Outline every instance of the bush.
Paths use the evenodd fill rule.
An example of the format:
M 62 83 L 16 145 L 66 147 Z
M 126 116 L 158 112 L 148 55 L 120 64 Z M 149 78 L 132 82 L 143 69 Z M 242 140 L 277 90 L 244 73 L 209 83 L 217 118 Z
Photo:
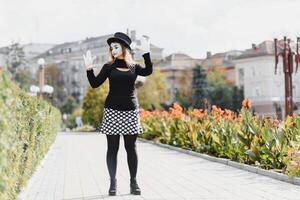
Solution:
M 296 148 L 292 148 L 288 150 L 288 155 L 284 160 L 286 163 L 287 164 L 286 169 L 286 174 L 291 178 L 295 176 L 296 176 L 300 177 L 300 150 L 294 149 Z
M 34 97 L 27 95 L 27 93 L 11 82 L 6 74 L 2 71 L 0 71 L 0 147 L 0 199 L 16 199 L 17 194 L 31 176 L 35 168 L 39 162 L 44 156 L 55 139 L 56 135 L 62 124 L 60 111 L 47 102 L 42 100 L 38 97 Z

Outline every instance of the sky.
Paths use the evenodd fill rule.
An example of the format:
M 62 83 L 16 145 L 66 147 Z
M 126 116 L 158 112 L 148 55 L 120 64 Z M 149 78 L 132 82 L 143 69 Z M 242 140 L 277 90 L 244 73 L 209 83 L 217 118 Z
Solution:
M 95 37 L 110 34 L 120 31 L 126 33 L 127 29 L 136 31 L 138 37 L 145 34 L 149 36 L 152 44 L 162 48 L 164 56 L 174 53 L 184 53 L 195 58 L 205 58 L 207 50 L 213 53 L 223 52 L 231 50 L 244 50 L 251 47 L 252 43 L 258 44 L 266 40 L 272 40 L 276 37 L 280 39 L 285 35 L 293 40 L 300 35 L 299 17 L 300 13 L 300 0 L 183 0 L 75 0 L 0 0 L 0 47 L 9 45 L 13 40 L 22 44 L 31 43 L 51 43 L 56 44 L 80 40 L 90 37 Z

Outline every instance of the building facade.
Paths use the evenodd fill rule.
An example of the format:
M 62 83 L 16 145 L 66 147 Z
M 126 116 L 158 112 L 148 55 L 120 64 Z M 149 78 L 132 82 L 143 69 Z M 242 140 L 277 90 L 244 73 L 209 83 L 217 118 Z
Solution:
M 226 81 L 231 84 L 235 84 L 235 67 L 233 61 L 233 59 L 242 54 L 242 51 L 234 50 L 232 51 L 230 51 L 221 53 L 217 53 L 213 55 L 211 55 L 211 52 L 207 52 L 207 56 L 206 57 L 203 61 L 201 65 L 206 71 L 208 73 L 213 72 L 211 71 L 217 70 L 221 72 L 225 77 Z

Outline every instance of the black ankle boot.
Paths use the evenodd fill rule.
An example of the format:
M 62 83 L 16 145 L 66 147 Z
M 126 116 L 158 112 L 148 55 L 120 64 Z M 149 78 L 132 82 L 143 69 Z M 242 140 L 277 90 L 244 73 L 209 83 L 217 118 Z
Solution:
M 116 194 L 117 180 L 115 179 L 110 179 L 110 183 L 109 194 L 111 196 L 117 195 Z
M 137 183 L 136 179 L 130 179 L 130 192 L 131 194 L 140 195 L 141 193 L 141 191 Z

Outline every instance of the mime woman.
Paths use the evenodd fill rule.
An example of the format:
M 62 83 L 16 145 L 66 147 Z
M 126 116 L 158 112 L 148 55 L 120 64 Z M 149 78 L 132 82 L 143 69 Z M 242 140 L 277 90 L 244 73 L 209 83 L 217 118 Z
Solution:
M 127 154 L 127 159 L 130 175 L 130 193 L 133 194 L 140 195 L 141 191 L 137 183 L 136 176 L 137 173 L 138 159 L 136 147 L 136 143 L 137 135 L 143 133 L 143 129 L 140 122 L 139 107 L 135 85 L 135 81 L 138 75 L 143 76 L 149 76 L 153 70 L 153 66 L 150 57 L 150 44 L 147 37 L 142 36 L 140 48 L 142 50 L 145 66 L 144 68 L 133 60 L 130 46 L 132 41 L 129 36 L 121 32 L 116 32 L 113 37 L 108 38 L 107 42 L 109 46 L 109 61 L 105 63 L 97 76 L 94 75 L 93 66 L 94 56 L 92 56 L 90 51 L 87 51 L 86 55 L 83 55 L 87 73 L 87 77 L 91 87 L 96 88 L 100 86 L 108 77 L 109 81 L 109 92 L 106 98 L 104 108 L 102 121 L 99 127 L 99 133 L 106 134 L 107 142 L 107 148 L 106 161 L 110 178 L 110 182 L 109 195 L 116 195 L 117 179 L 116 180 L 117 156 L 119 145 L 120 135 L 123 135 L 125 147 Z

